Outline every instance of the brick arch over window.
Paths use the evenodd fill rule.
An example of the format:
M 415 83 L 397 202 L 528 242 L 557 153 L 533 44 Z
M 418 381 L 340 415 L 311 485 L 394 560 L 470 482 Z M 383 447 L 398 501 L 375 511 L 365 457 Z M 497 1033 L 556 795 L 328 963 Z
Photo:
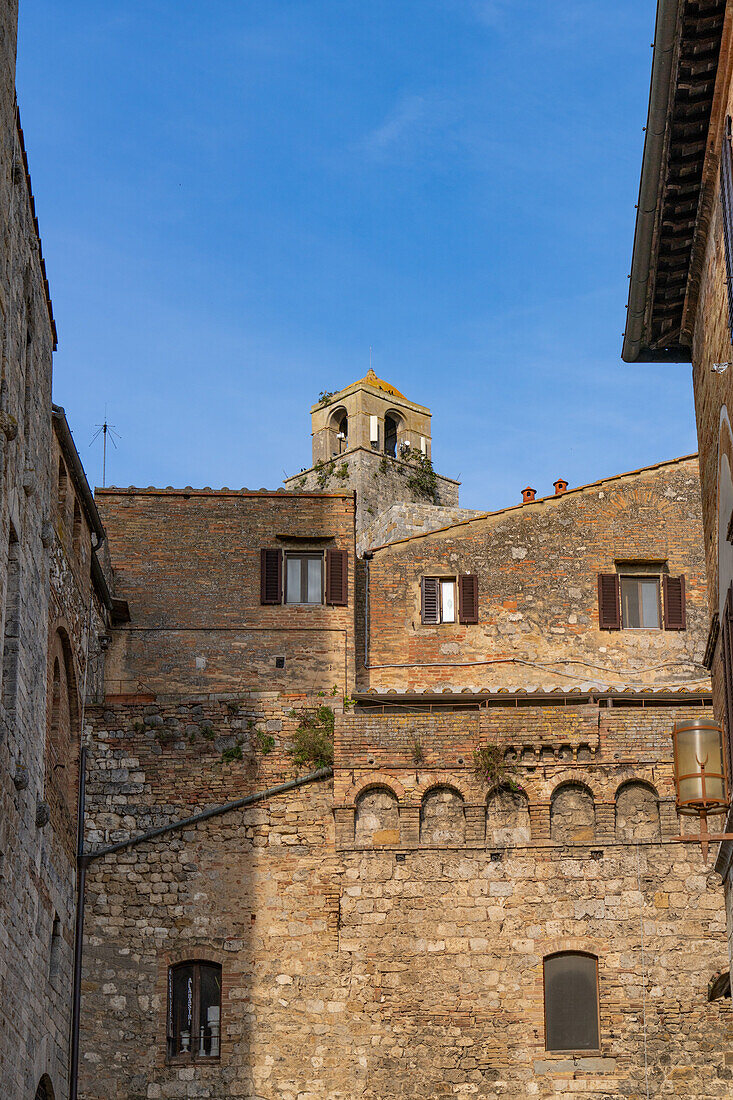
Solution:
M 345 793 L 342 804 L 348 806 L 355 804 L 360 794 L 369 788 L 376 786 L 384 787 L 391 791 L 400 802 L 405 799 L 405 790 L 402 784 L 393 776 L 380 772 L 372 772 L 358 782 L 353 784 Z
M 424 794 L 420 809 L 420 843 L 430 846 L 456 846 L 464 844 L 466 827 L 464 803 L 463 797 L 455 787 L 446 785 L 433 786 Z
M 551 839 L 557 843 L 565 844 L 582 843 L 591 843 L 595 836 L 595 805 L 592 791 L 582 783 L 568 782 L 555 789 L 551 800 L 550 815 L 550 825 Z
M 52 636 L 49 658 L 48 710 L 47 725 L 46 782 L 47 796 L 53 809 L 58 810 L 64 817 L 73 819 L 76 811 L 76 800 L 80 731 L 79 726 L 79 704 L 77 684 L 68 632 L 60 625 Z
M 355 840 L 356 844 L 379 846 L 397 846 L 400 840 L 399 809 L 397 797 L 391 789 L 382 785 L 373 785 L 362 790 L 356 800 L 355 821 Z
M 621 785 L 617 791 L 615 803 L 615 821 L 616 839 L 622 841 L 643 841 L 658 840 L 660 836 L 660 822 L 658 794 L 650 784 L 637 780 L 630 780 Z

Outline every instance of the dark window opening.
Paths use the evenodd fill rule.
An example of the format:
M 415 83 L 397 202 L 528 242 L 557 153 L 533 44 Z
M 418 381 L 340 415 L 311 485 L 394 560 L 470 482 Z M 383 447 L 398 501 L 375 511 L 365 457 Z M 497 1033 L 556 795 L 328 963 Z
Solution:
M 396 457 L 397 435 L 398 425 L 396 420 L 392 416 L 386 415 L 384 423 L 384 450 L 385 454 L 392 457 Z
M 285 603 L 290 604 L 323 604 L 323 553 L 287 553 L 286 558 L 285 581 Z
M 63 520 L 66 507 L 66 499 L 68 480 L 67 472 L 63 461 L 60 457 L 59 462 L 57 492 L 57 506 L 59 514 Z
M 338 424 L 338 435 L 341 437 L 344 444 L 348 441 L 348 417 L 345 413 L 341 418 Z
M 216 964 L 192 962 L 178 965 L 169 969 L 168 1012 L 168 1055 L 172 1058 L 194 1061 L 218 1058 L 220 1054 L 221 1016 L 221 966 Z
M 600 1045 L 599 1030 L 598 974 L 597 957 L 588 954 L 567 952 L 545 957 L 544 965 L 545 1046 L 547 1050 L 568 1051 L 598 1050 Z
M 49 955 L 49 980 L 54 981 L 58 975 L 60 967 L 61 941 L 61 923 L 58 914 L 54 914 Z

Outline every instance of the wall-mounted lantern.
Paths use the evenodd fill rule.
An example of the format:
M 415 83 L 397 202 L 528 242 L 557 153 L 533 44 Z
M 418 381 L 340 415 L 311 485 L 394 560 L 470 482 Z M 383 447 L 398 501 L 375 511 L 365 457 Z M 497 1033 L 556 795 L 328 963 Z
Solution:
M 674 775 L 678 813 L 688 815 L 698 815 L 700 822 L 700 833 L 680 836 L 673 839 L 679 842 L 699 842 L 703 853 L 703 860 L 707 863 L 709 841 L 733 840 L 733 834 L 717 833 L 707 833 L 707 814 L 722 814 L 728 809 L 728 799 L 723 744 L 723 736 L 721 728 L 708 719 L 701 718 L 675 723 L 672 731 Z

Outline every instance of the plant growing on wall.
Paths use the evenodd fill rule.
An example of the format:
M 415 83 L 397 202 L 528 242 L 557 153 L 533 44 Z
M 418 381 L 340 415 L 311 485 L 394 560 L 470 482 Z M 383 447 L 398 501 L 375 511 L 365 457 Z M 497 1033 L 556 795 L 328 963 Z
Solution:
M 335 716 L 333 709 L 325 704 L 315 707 L 305 707 L 290 712 L 291 716 L 297 719 L 298 723 L 293 739 L 293 743 L 289 751 L 295 765 L 299 767 L 306 766 L 320 768 L 332 765 L 334 757 L 333 740 L 334 736 Z
M 402 471 L 406 478 L 407 484 L 413 495 L 418 499 L 423 499 L 435 504 L 438 502 L 437 479 L 430 457 L 417 452 Z
M 413 764 L 417 766 L 423 763 L 425 758 L 423 746 L 419 738 L 415 737 L 412 743 L 412 756 Z
M 335 391 L 322 391 L 319 393 L 319 397 L 318 404 L 322 407 L 327 406 L 330 402 L 334 396 Z
M 503 749 L 495 744 L 487 743 L 480 746 L 474 751 L 473 760 L 473 772 L 477 779 L 490 786 L 496 786 L 505 788 L 517 793 L 524 790 L 516 778 L 517 770 L 515 765 L 507 761 Z
M 315 464 L 313 468 L 316 474 L 316 480 L 319 488 L 324 489 L 335 472 L 335 466 L 333 461 L 325 462 L 318 460 Z

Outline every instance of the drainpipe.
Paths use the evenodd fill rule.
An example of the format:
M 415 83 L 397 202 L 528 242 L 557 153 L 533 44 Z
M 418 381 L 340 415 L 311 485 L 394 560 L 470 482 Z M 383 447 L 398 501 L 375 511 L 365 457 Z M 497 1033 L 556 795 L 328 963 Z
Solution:
M 87 747 L 82 745 L 80 752 L 78 801 L 77 810 L 77 844 L 76 848 L 77 886 L 72 999 L 72 1012 L 70 1046 L 70 1083 L 69 1100 L 77 1100 L 78 1085 L 79 1039 L 83 941 L 86 862 L 83 850 L 84 843 L 85 793 Z
M 373 552 L 369 551 L 365 551 L 364 555 L 365 567 L 365 612 L 364 635 L 364 668 L 369 669 L 369 637 L 370 607 L 369 603 L 370 595 L 369 591 L 370 571 L 370 562 L 373 557 Z

